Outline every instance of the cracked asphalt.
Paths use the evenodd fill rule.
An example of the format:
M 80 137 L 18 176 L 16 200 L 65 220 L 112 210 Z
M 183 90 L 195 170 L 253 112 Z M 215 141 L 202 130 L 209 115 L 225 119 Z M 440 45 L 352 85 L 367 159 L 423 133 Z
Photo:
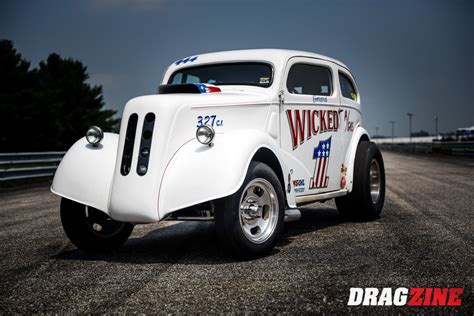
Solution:
M 0 314 L 13 313 L 219 313 L 223 312 L 252 313 L 331 313 L 354 312 L 383 314 L 388 313 L 454 313 L 473 314 L 473 224 L 474 160 L 456 158 L 413 156 L 384 152 L 387 182 L 386 201 L 382 217 L 376 221 L 361 223 L 342 221 L 332 202 L 313 204 L 302 209 L 302 219 L 298 222 L 288 223 L 275 251 L 268 257 L 246 262 L 238 262 L 221 251 L 217 242 L 214 224 L 210 222 L 164 222 L 152 225 L 137 226 L 128 242 L 116 252 L 88 256 L 71 245 L 62 230 L 59 217 L 59 198 L 50 193 L 48 186 L 38 186 L 0 192 Z M 350 287 L 463 287 L 464 291 L 461 307 L 347 307 Z

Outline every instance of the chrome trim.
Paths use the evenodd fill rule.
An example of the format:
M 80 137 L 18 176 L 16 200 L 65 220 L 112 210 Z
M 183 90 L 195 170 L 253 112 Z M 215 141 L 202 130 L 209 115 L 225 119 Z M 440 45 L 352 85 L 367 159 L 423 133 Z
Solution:
M 301 213 L 299 209 L 286 209 L 285 212 L 284 222 L 288 222 L 297 221 L 301 219 Z
M 97 126 L 93 126 L 89 127 L 86 133 L 86 139 L 92 146 L 96 146 L 100 144 L 100 143 L 104 137 L 104 134 L 101 128 Z M 92 133 L 96 133 L 96 136 L 97 140 L 93 142 L 89 140 L 89 136 L 93 136 Z
M 198 216 L 194 217 L 190 216 L 176 217 L 169 216 L 171 217 L 166 218 L 166 220 L 173 221 L 214 221 L 214 216 L 206 217 L 202 217 Z
M 297 206 L 299 204 L 305 204 L 310 202 L 314 202 L 322 200 L 325 200 L 345 195 L 348 193 L 346 188 L 345 190 L 340 190 L 323 193 L 315 194 L 311 195 L 299 196 L 295 198 Z
M 198 127 L 196 131 L 196 138 L 200 143 L 204 145 L 208 145 L 211 146 L 212 144 L 212 142 L 215 136 L 215 131 L 211 126 L 207 125 L 202 125 Z M 201 142 L 199 139 L 198 134 L 201 129 L 207 129 L 208 131 L 211 135 L 210 140 L 207 142 Z

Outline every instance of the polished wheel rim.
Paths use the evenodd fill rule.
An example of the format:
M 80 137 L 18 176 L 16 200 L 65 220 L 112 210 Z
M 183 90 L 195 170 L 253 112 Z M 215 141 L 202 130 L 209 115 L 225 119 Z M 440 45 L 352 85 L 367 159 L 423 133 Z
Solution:
M 112 237 L 120 232 L 123 227 L 126 223 L 116 221 L 112 219 L 104 213 L 96 209 L 91 207 L 85 206 L 85 219 L 88 227 L 91 232 L 98 236 L 103 237 Z
M 378 202 L 380 194 L 381 182 L 380 171 L 380 167 L 378 162 L 376 159 L 372 159 L 370 167 L 370 191 L 372 202 L 374 205 Z
M 264 242 L 271 237 L 277 225 L 279 213 L 279 207 L 277 195 L 272 185 L 265 179 L 258 178 L 249 182 L 242 193 L 240 201 L 240 224 L 246 238 L 252 242 L 259 244 Z

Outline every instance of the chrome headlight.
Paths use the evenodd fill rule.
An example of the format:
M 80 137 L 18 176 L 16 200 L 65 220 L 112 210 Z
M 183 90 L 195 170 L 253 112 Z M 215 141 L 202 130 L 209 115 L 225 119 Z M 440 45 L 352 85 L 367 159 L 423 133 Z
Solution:
M 101 128 L 97 126 L 93 126 L 88 129 L 86 134 L 86 138 L 89 143 L 94 146 L 98 145 L 102 140 L 104 136 L 104 134 Z
M 205 145 L 212 145 L 212 140 L 214 139 L 215 133 L 214 129 L 210 126 L 206 125 L 199 126 L 196 132 L 196 137 L 199 142 Z

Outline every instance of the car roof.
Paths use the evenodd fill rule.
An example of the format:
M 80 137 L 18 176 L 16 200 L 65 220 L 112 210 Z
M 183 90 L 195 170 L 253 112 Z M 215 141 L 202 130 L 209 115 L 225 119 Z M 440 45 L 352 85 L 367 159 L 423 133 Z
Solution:
M 286 62 L 289 58 L 296 57 L 306 57 L 319 59 L 332 62 L 348 70 L 349 71 L 348 67 L 340 61 L 323 55 L 309 52 L 295 50 L 279 49 L 245 49 L 243 50 L 236 50 L 216 52 L 192 55 L 178 60 L 173 63 L 169 68 L 177 69 L 186 66 L 196 65 L 200 64 L 213 63 L 232 60 L 233 61 L 269 61 L 276 65 L 281 65 Z M 197 57 L 193 61 L 193 57 Z

